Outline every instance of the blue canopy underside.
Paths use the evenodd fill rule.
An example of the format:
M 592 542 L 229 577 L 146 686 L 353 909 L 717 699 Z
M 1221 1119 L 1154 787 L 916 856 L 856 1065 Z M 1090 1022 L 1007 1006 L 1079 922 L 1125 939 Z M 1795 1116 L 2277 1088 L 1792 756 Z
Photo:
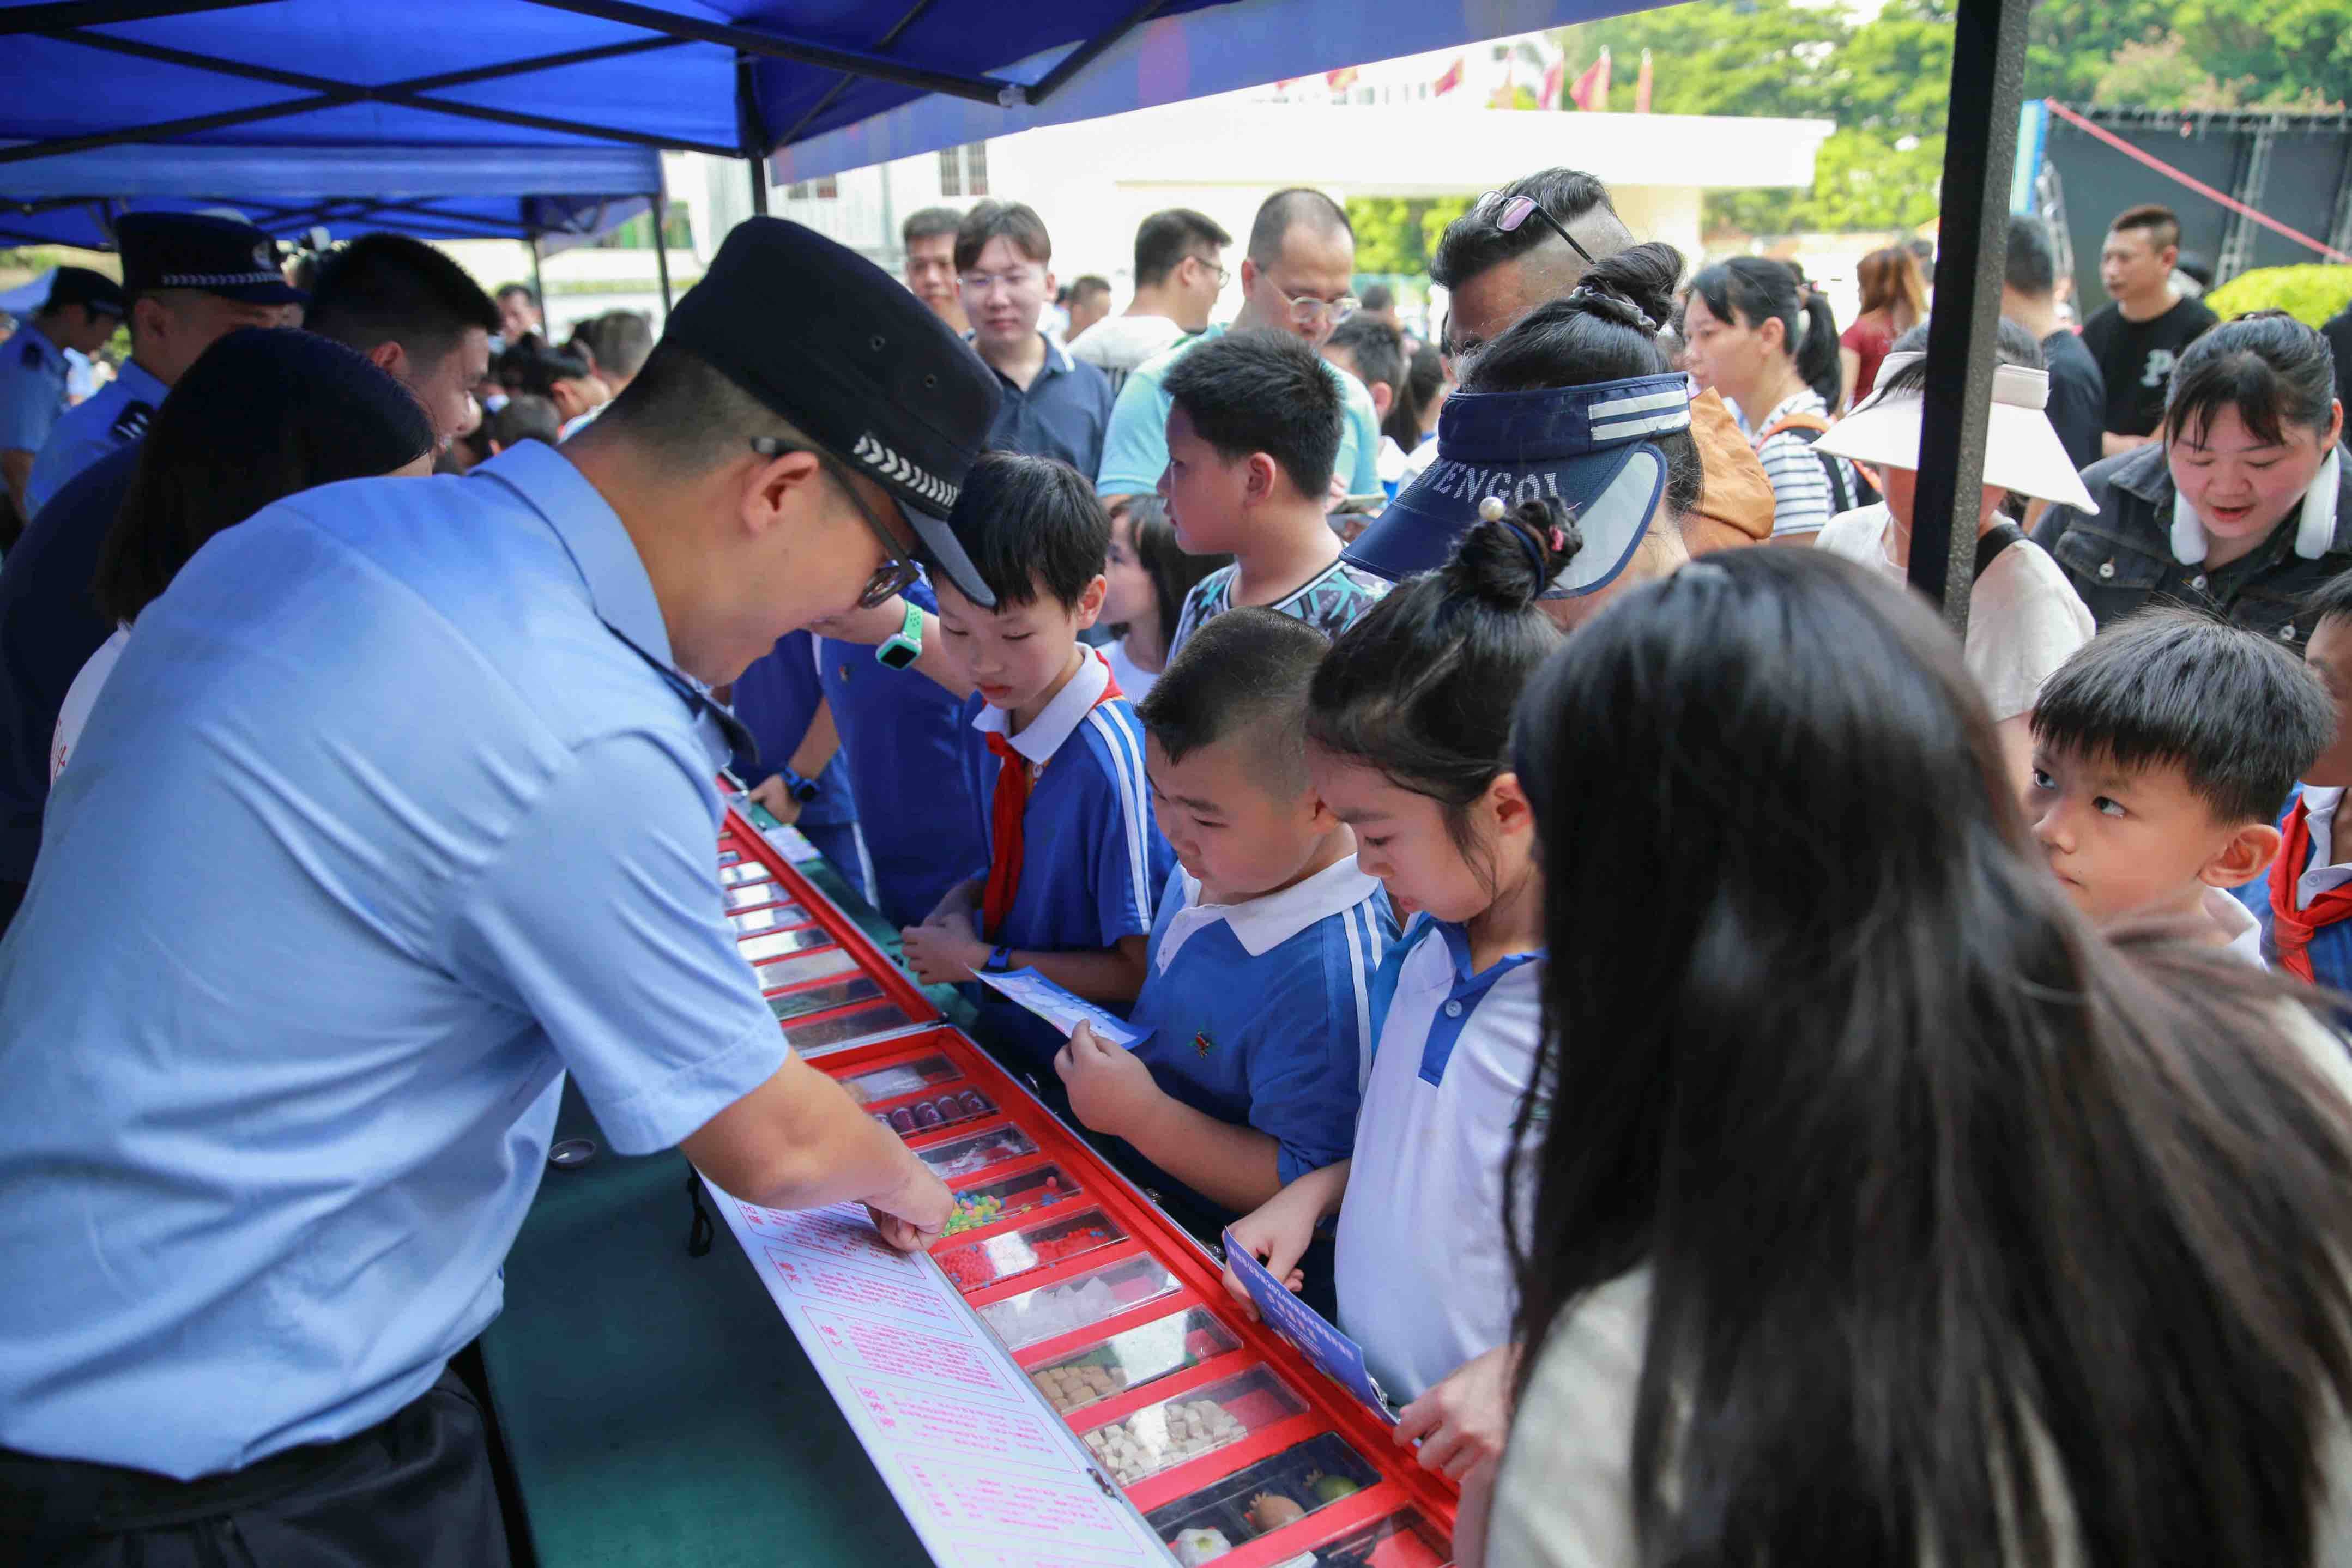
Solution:
M 1138 0 L 266 0 L 184 15 L 111 22 L 58 0 L 0 0 L 0 243 L 103 241 L 110 203 L 236 206 L 279 234 L 323 222 L 401 227 L 425 236 L 593 233 L 640 210 L 657 148 L 749 156 L 786 145 L 779 172 L 799 178 L 1024 128 L 1111 112 L 1631 8 L 1621 0 L 1454 0 L 1380 5 L 1355 0 L 1167 0 L 1143 20 Z M 956 79 L 909 84 L 763 52 L 766 47 L 843 50 Z M 1002 108 L 1003 89 L 1044 83 L 1044 104 Z M 457 83 L 433 79 L 552 57 L 559 63 Z M 1055 66 L 1109 45 L 1063 84 Z

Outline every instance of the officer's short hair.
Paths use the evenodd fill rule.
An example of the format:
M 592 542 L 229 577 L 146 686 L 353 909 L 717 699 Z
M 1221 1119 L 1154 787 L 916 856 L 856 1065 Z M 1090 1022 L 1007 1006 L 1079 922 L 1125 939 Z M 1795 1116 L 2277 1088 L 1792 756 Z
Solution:
M 710 364 L 676 342 L 666 340 L 656 343 L 641 371 L 598 417 L 598 426 L 625 431 L 671 472 L 685 474 L 700 472 L 749 454 L 752 441 L 769 437 L 801 446 L 814 444 L 788 421 Z
M 367 353 L 386 342 L 398 342 L 413 361 L 430 366 L 456 349 L 467 329 L 478 328 L 493 336 L 502 329 L 497 304 L 452 258 L 420 240 L 387 232 L 367 234 L 322 258 L 304 323 L 307 329 Z

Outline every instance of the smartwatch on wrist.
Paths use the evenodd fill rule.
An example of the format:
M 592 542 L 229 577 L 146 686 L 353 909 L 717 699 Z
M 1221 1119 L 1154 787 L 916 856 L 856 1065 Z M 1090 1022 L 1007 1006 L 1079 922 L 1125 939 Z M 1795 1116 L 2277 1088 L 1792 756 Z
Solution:
M 800 775 L 788 767 L 778 768 L 778 776 L 784 781 L 787 796 L 803 805 L 814 800 L 822 790 L 818 782 Z
M 996 946 L 983 966 L 984 972 L 1000 974 L 1010 972 L 1012 949 L 1008 944 Z
M 875 652 L 876 661 L 887 668 L 902 671 L 914 664 L 922 652 L 922 627 L 924 612 L 919 605 L 909 600 L 906 601 L 905 618 L 901 628 L 877 646 Z

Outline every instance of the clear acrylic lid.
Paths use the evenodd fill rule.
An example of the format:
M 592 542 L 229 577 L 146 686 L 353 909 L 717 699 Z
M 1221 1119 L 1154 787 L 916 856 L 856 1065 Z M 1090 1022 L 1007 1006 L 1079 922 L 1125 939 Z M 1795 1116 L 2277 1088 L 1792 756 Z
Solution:
M 809 925 L 797 929 L 739 938 L 739 949 L 748 960 L 756 964 L 831 944 L 832 937 L 819 926 Z
M 1028 1375 L 1057 1410 L 1065 1415 L 1239 1349 L 1239 1341 L 1205 1309 L 1192 1308 L 1122 1332 L 1086 1350 L 1030 1370 Z
M 956 1203 L 942 1234 L 950 1235 L 982 1228 L 1029 1211 L 1072 1200 L 1079 1196 L 1078 1184 L 1057 1166 L 1047 1165 L 990 1182 L 961 1189 L 955 1194 Z
M 1129 1487 L 1161 1471 L 1244 1440 L 1255 1432 L 1304 1413 L 1307 1406 L 1267 1368 L 1258 1366 L 1234 1376 L 1143 1407 L 1083 1435 L 1083 1439 L 1119 1485 Z
M 1091 1270 L 1059 1283 L 1043 1286 L 980 1308 L 982 1318 L 1010 1349 L 1016 1350 L 1082 1329 L 1171 1293 L 1180 1288 L 1174 1276 L 1156 1259 L 1140 1255 Z
M 771 880 L 748 882 L 728 886 L 725 890 L 725 906 L 731 911 L 741 911 L 767 904 L 791 902 L 782 885 Z
M 1317 1562 L 1324 1568 L 1446 1568 L 1453 1561 L 1450 1536 L 1414 1511 L 1407 1510 L 1315 1550 Z
M 1338 1435 L 1325 1432 L 1275 1455 L 1254 1462 L 1148 1514 L 1147 1521 L 1183 1560 L 1187 1540 L 1202 1542 L 1203 1532 L 1213 1532 L 1234 1547 L 1282 1528 L 1379 1482 L 1381 1475 Z
M 809 925 L 813 919 L 801 906 L 789 903 L 772 907 L 728 915 L 730 925 L 739 936 L 748 936 L 776 929 Z
M 883 993 L 877 981 L 861 975 L 829 984 L 768 996 L 764 999 L 780 1022 L 882 997 Z
M 775 990 L 785 987 L 857 971 L 859 967 L 856 957 L 842 947 L 824 947 L 757 967 L 756 975 L 762 990 Z
M 996 1106 L 986 1095 L 975 1089 L 949 1086 L 938 1094 L 896 1104 L 887 1112 L 877 1114 L 902 1136 L 911 1137 L 994 1113 Z M 786 1032 L 788 1040 L 795 1039 L 791 1031 Z
M 916 1020 L 895 1004 L 884 1003 L 845 1014 L 788 1026 L 784 1030 L 786 1040 L 795 1050 L 806 1053 L 818 1050 L 847 1045 L 911 1026 Z
M 1090 1208 L 1074 1216 L 1047 1218 L 1020 1229 L 957 1247 L 940 1245 L 931 1255 L 960 1290 L 969 1293 L 1036 1269 L 1055 1265 L 1124 1239 L 1125 1232 L 1099 1209 Z
M 962 1073 L 942 1054 L 929 1054 L 845 1077 L 838 1081 L 862 1105 L 896 1099 L 961 1079 Z
M 916 1150 L 919 1158 L 945 1181 L 978 1174 L 992 1166 L 1037 1153 L 1037 1145 L 1017 1127 L 1007 1124 Z

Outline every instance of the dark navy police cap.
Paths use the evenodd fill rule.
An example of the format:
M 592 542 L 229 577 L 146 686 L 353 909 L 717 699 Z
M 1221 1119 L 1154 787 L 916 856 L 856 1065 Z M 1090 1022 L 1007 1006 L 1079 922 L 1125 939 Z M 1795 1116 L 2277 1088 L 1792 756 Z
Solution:
M 131 212 L 115 220 L 115 238 L 122 259 L 125 294 L 135 296 L 157 289 L 193 289 L 251 304 L 306 304 L 309 294 L 288 285 L 280 269 L 277 243 L 257 227 L 236 219 L 203 214 Z
M 1477 520 L 1483 500 L 1495 496 L 1509 506 L 1541 497 L 1558 503 L 1576 523 L 1584 546 L 1553 579 L 1543 598 L 1576 598 L 1606 587 L 1621 574 L 1645 536 L 1664 496 L 1668 465 L 1654 438 L 1690 426 L 1688 378 L 1677 372 L 1556 389 L 1492 393 L 1454 393 L 1440 409 L 1437 459 L 1344 552 L 1347 560 L 1393 581 L 1440 567 Z
M 992 607 L 995 600 L 945 521 L 996 417 L 1001 398 L 993 372 L 927 305 L 872 262 L 802 225 L 773 217 L 752 217 L 732 229 L 702 279 L 684 296 L 670 318 L 664 336 L 718 370 L 850 466 L 879 484 L 898 501 L 928 556 L 976 603 Z
M 123 288 L 106 276 L 89 268 L 68 266 L 57 268 L 51 281 L 46 308 L 79 305 L 94 313 L 121 317 L 127 313 Z

